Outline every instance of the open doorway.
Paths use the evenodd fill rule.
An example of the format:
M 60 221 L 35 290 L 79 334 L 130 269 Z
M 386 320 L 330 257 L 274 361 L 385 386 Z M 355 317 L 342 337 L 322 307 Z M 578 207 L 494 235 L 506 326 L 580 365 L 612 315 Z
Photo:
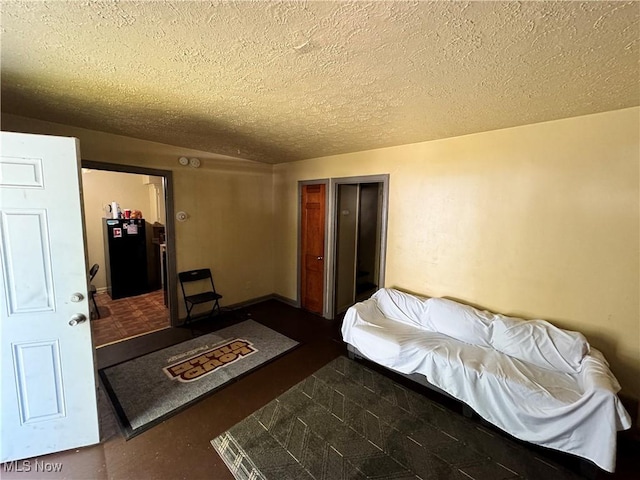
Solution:
M 376 290 L 384 286 L 384 256 L 386 241 L 387 198 L 388 188 L 388 175 L 334 179 L 333 214 L 332 220 L 334 235 L 334 245 L 330 248 L 334 253 L 334 283 L 333 314 L 338 315 L 355 303 L 370 297 Z
M 175 316 L 176 302 L 172 278 L 175 278 L 175 263 L 173 249 L 173 227 L 171 220 L 171 172 L 146 168 L 82 161 L 83 194 L 88 263 L 98 269 L 91 281 L 92 332 L 96 348 L 170 327 Z
M 336 283 L 335 296 L 336 314 L 341 313 L 356 302 L 366 299 L 377 290 L 379 274 L 379 251 L 381 224 L 381 209 L 382 203 L 380 183 L 364 183 L 360 184 L 346 184 L 338 185 L 337 233 L 336 254 Z
M 378 175 L 299 181 L 300 217 L 298 236 L 299 267 L 298 272 L 298 293 L 299 305 L 303 306 L 304 283 L 310 277 L 303 271 L 309 263 L 304 261 L 305 257 L 310 258 L 316 284 L 321 282 L 321 289 L 312 289 L 319 292 L 317 298 L 322 300 L 316 311 L 329 320 L 343 312 L 351 305 L 368 297 L 378 289 L 384 286 L 388 206 L 389 174 Z M 305 198 L 305 191 L 312 189 L 324 190 L 321 185 L 329 191 L 326 209 L 320 207 L 321 199 L 309 205 Z M 312 250 L 306 251 L 305 244 L 316 246 Z M 310 228 L 308 220 L 312 215 L 314 220 Z

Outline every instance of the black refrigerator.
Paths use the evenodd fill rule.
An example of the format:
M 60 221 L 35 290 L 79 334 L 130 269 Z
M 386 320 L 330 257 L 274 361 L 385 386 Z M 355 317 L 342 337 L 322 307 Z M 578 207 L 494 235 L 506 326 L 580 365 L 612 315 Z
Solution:
M 103 227 L 105 254 L 105 267 L 108 293 L 112 299 L 118 299 L 138 295 L 149 292 L 147 261 L 147 243 L 144 219 L 103 219 Z

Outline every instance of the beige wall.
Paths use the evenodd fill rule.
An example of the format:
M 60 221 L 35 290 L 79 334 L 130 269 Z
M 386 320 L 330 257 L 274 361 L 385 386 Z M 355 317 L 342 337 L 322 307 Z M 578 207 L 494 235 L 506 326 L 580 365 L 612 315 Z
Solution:
M 175 207 L 192 215 L 188 222 L 177 224 L 178 270 L 211 266 L 227 305 L 273 292 L 295 299 L 297 290 L 297 180 L 390 173 L 390 189 L 386 284 L 429 295 L 448 296 L 495 311 L 526 317 L 548 319 L 562 327 L 583 331 L 594 346 L 604 352 L 627 393 L 640 398 L 640 315 L 639 108 L 616 111 L 442 140 L 303 161 L 273 166 L 218 158 L 212 154 L 7 115 L 3 117 L 3 130 L 78 136 L 85 159 L 174 170 Z M 199 156 L 204 166 L 198 170 L 177 165 L 178 156 Z
M 211 268 L 218 290 L 224 297 L 220 304 L 229 305 L 273 293 L 273 240 L 271 220 L 273 214 L 272 201 L 272 165 L 225 158 L 214 154 L 63 125 L 2 114 L 2 130 L 69 136 L 80 138 L 82 159 L 155 168 L 173 171 L 175 211 L 186 211 L 190 218 L 185 222 L 176 222 L 177 271 L 207 267 Z M 203 165 L 198 169 L 178 165 L 179 156 L 198 157 Z M 184 316 L 182 297 L 178 294 L 180 315 Z
M 100 268 L 92 283 L 99 289 L 106 289 L 105 263 L 103 233 L 103 219 L 108 213 L 105 209 L 105 205 L 109 205 L 113 201 L 118 201 L 123 211 L 125 208 L 141 210 L 147 221 L 152 221 L 147 216 L 150 210 L 149 186 L 142 183 L 145 176 L 126 173 L 83 169 L 82 179 L 86 235 L 87 239 L 87 250 L 89 266 L 97 262 Z
M 564 328 L 581 330 L 596 348 L 603 350 L 626 393 L 640 397 L 639 166 L 639 108 L 622 110 L 442 140 L 275 165 L 275 229 L 280 232 L 275 251 L 275 289 L 278 294 L 292 298 L 296 296 L 297 206 L 297 180 L 390 173 L 390 186 L 386 285 L 433 296 L 448 296 L 495 311 L 531 318 L 545 318 Z

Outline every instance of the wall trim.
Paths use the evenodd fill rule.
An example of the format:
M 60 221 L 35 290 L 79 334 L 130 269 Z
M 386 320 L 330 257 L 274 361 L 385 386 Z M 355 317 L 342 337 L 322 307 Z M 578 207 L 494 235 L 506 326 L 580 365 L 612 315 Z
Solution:
M 271 293 L 263 296 L 253 298 L 239 302 L 223 307 L 223 309 L 232 310 L 243 308 L 260 303 L 265 301 L 272 300 L 277 300 L 281 302 L 289 305 L 296 308 L 300 308 L 298 303 L 294 300 L 275 293 Z
M 323 317 L 332 320 L 335 316 L 335 273 L 337 209 L 337 196 L 338 186 L 344 184 L 377 183 L 382 184 L 382 205 L 380 243 L 379 274 L 378 283 L 379 289 L 385 286 L 387 235 L 389 200 L 389 188 L 390 174 L 376 174 L 370 175 L 347 177 L 324 178 L 298 181 L 297 204 L 297 280 L 297 300 L 295 307 L 300 308 L 301 304 L 301 267 L 302 263 L 301 256 L 301 206 L 302 190 L 305 185 L 325 184 L 325 228 L 324 259 L 325 263 L 324 270 Z
M 82 168 L 87 168 L 99 170 L 157 176 L 163 178 L 165 190 L 165 228 L 167 251 L 167 286 L 169 305 L 170 322 L 171 326 L 175 326 L 179 325 L 178 312 L 177 277 L 176 247 L 174 213 L 173 172 L 169 170 L 165 170 L 129 165 L 118 164 L 82 159 L 81 164 Z
M 292 299 L 275 293 L 271 295 L 272 299 L 279 301 L 295 308 L 301 308 L 301 306 L 299 302 L 293 299 Z
M 338 187 L 341 185 L 371 183 L 377 183 L 382 184 L 382 199 L 380 224 L 380 246 L 378 268 L 378 288 L 383 288 L 385 284 L 388 221 L 389 201 L 389 188 L 390 174 L 376 174 L 361 176 L 330 178 L 329 213 L 329 228 L 331 232 L 326 247 L 329 259 L 327 289 L 335 293 L 336 275 L 336 263 L 338 208 Z M 327 297 L 326 313 L 325 318 L 332 320 L 335 316 L 335 295 Z
M 233 311 L 267 301 L 272 300 L 276 300 L 280 302 L 296 308 L 300 308 L 299 303 L 294 300 L 276 293 L 272 293 L 270 294 L 253 298 L 225 306 L 221 307 L 221 311 Z M 192 322 L 200 320 L 208 317 L 209 316 L 205 313 L 192 317 Z M 177 326 L 184 326 L 187 317 L 183 318 L 180 318 L 180 322 Z

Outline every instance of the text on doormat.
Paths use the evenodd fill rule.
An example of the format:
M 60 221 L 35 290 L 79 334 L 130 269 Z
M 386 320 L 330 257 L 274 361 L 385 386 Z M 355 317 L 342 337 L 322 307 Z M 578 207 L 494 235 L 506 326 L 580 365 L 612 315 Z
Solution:
M 207 351 L 198 354 L 174 364 L 163 368 L 163 370 L 170 379 L 182 382 L 191 382 L 199 379 L 208 374 L 220 368 L 233 363 L 242 358 L 257 352 L 257 350 L 250 341 L 242 339 L 235 339 L 228 342 L 223 345 L 219 345 Z

